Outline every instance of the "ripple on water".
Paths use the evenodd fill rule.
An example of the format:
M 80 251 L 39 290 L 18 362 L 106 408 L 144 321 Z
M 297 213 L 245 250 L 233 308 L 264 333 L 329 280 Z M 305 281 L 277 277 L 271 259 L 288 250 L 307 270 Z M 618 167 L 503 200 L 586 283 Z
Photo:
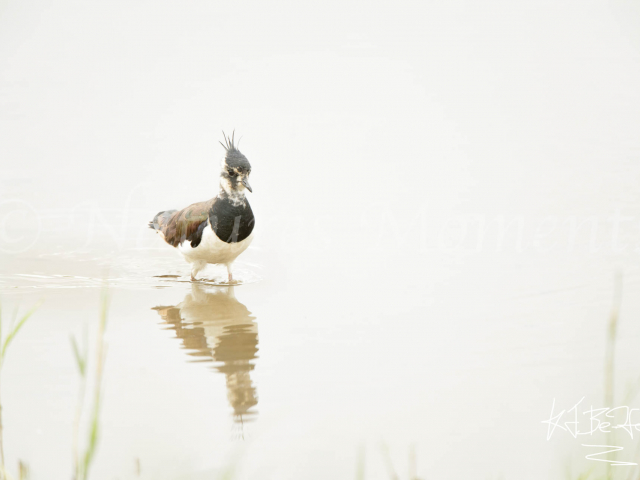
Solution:
M 147 253 L 147 255 L 132 254 L 97 257 L 88 255 L 84 258 L 55 256 L 40 259 L 20 272 L 0 274 L 0 292 L 8 293 L 32 289 L 54 289 L 99 288 L 103 286 L 132 289 L 167 288 L 178 283 L 191 283 L 188 266 L 181 258 L 159 256 L 155 258 Z M 235 281 L 232 285 L 238 286 L 257 282 L 262 278 L 258 273 L 261 269 L 259 265 L 236 262 L 233 272 Z M 228 286 L 226 269 L 224 266 L 210 265 L 201 274 L 197 282 L 204 285 L 219 286 Z M 77 271 L 99 273 L 95 275 L 70 274 Z

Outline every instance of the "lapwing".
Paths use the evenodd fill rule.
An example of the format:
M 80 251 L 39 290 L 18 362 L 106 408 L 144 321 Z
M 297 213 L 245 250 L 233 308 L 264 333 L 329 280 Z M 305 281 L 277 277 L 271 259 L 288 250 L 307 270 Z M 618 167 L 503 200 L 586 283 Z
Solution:
M 252 191 L 249 181 L 251 166 L 247 158 L 239 150 L 235 143 L 235 134 L 228 136 L 223 133 L 225 143 L 220 142 L 226 152 L 222 165 L 219 181 L 220 188 L 218 194 L 210 200 L 193 204 L 181 210 L 160 211 L 148 225 L 159 233 L 168 244 L 176 248 L 191 265 L 191 280 L 195 282 L 197 273 L 210 264 L 224 264 L 227 269 L 229 283 L 233 283 L 231 265 L 238 256 L 247 249 L 252 241 L 255 222 L 253 213 L 245 194 L 246 190 Z

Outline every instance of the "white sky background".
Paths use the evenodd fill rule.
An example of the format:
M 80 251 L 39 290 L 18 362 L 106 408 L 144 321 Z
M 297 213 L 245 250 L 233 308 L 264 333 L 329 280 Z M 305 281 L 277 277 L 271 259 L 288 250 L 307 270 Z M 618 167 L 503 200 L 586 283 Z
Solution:
M 507 204 L 523 209 L 533 198 L 538 207 L 550 193 L 544 185 L 561 184 L 570 203 L 572 184 L 603 181 L 597 169 L 634 154 L 639 126 L 640 36 L 637 5 L 631 2 L 465 2 L 429 3 L 344 2 L 315 4 L 254 2 L 3 2 L 0 20 L 0 157 L 3 169 L 3 198 L 19 197 L 37 209 L 72 208 L 85 201 L 103 208 L 123 208 L 130 194 L 139 208 L 171 208 L 215 194 L 220 130 L 235 130 L 244 137 L 242 146 L 254 166 L 255 194 L 269 192 L 261 206 L 277 208 L 300 195 L 317 199 L 318 210 L 372 192 L 420 203 L 430 194 L 449 205 L 472 183 L 475 208 L 502 209 Z

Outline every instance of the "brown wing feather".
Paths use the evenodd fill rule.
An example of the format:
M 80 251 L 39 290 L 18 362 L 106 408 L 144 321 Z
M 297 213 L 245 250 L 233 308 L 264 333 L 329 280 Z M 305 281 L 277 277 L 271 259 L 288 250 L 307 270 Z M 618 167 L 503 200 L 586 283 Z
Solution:
M 195 203 L 181 210 L 169 215 L 158 215 L 157 222 L 164 236 L 165 241 L 175 247 L 187 240 L 191 241 L 193 247 L 200 243 L 203 227 L 205 226 L 209 216 L 209 212 L 215 200 L 215 198 L 208 201 Z

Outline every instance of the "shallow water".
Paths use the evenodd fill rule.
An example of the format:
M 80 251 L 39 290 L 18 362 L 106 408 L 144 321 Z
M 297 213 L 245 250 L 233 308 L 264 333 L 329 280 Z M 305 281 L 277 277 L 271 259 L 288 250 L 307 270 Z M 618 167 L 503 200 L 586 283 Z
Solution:
M 482 473 L 509 478 L 560 478 L 568 458 L 579 468 L 588 468 L 580 443 L 557 435 L 557 443 L 546 442 L 546 420 L 554 397 L 568 408 L 584 396 L 595 405 L 601 405 L 607 322 L 613 299 L 613 274 L 620 268 L 603 255 L 573 253 L 560 260 L 524 252 L 461 256 L 414 251 L 394 253 L 391 268 L 371 260 L 378 254 L 328 249 L 321 252 L 293 251 L 280 256 L 257 243 L 238 264 L 237 277 L 246 283 L 233 287 L 187 282 L 188 268 L 170 247 L 112 255 L 101 260 L 90 253 L 75 253 L 75 260 L 44 256 L 11 261 L 12 272 L 2 276 L 3 313 L 45 300 L 12 345 L 3 372 L 2 390 L 5 448 L 8 466 L 25 459 L 35 478 L 69 478 L 71 465 L 72 428 L 79 380 L 68 336 L 82 338 L 87 328 L 92 345 L 100 306 L 100 291 L 106 284 L 110 297 L 100 443 L 91 478 L 221 478 L 229 468 L 240 478 L 350 478 L 363 461 L 369 478 L 388 478 L 387 452 L 395 469 L 407 472 L 413 448 L 420 477 L 457 478 Z M 619 397 L 640 372 L 635 344 L 640 338 L 638 269 L 629 262 L 624 268 L 624 293 L 616 367 Z M 205 278 L 224 278 L 224 269 L 208 268 Z M 256 263 L 268 256 L 278 256 L 277 262 Z

